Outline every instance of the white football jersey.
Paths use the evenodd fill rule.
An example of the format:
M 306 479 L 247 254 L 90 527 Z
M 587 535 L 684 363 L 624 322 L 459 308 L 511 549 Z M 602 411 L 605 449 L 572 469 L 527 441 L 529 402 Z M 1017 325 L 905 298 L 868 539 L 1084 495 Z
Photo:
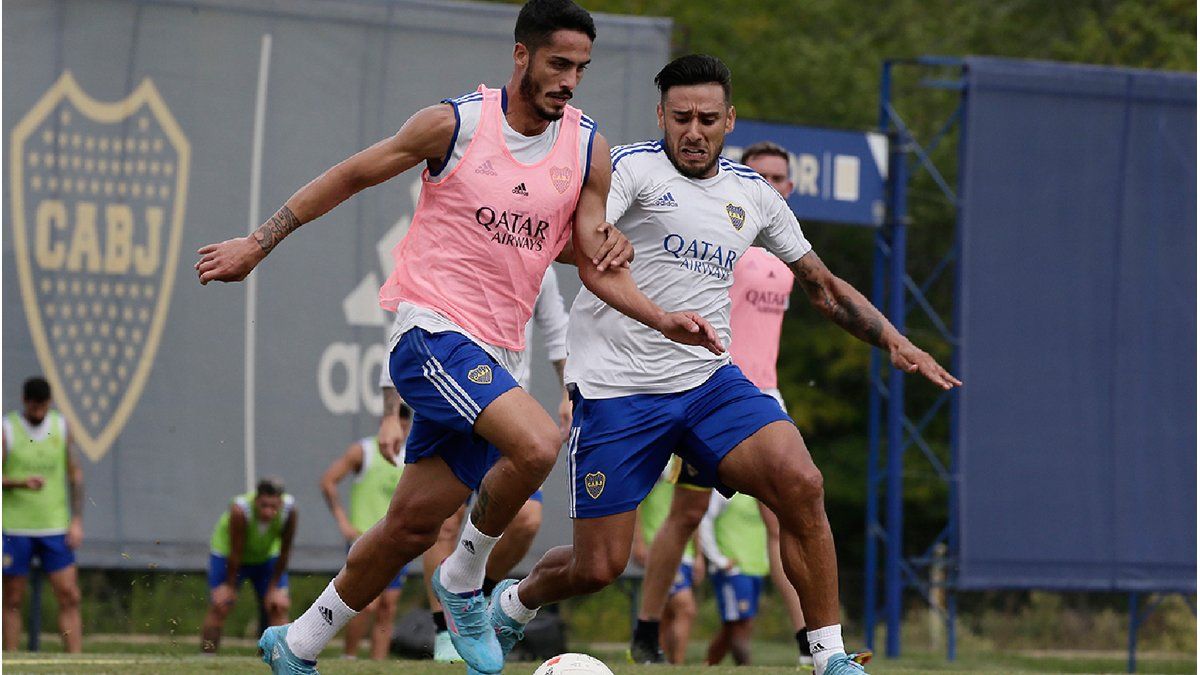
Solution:
M 630 272 L 641 291 L 666 311 L 696 310 L 716 329 L 724 345 L 730 343 L 730 290 L 734 265 L 750 245 L 760 245 L 789 264 L 812 250 L 797 220 L 781 196 L 751 168 L 720 158 L 715 177 L 695 180 L 678 173 L 659 140 L 612 148 L 613 174 L 606 219 L 622 231 L 636 249 Z M 585 288 L 579 292 L 570 312 L 566 382 L 576 384 L 584 396 L 592 399 L 680 392 L 699 386 L 730 359 L 727 354 L 718 356 L 701 347 L 681 345 L 613 309 Z

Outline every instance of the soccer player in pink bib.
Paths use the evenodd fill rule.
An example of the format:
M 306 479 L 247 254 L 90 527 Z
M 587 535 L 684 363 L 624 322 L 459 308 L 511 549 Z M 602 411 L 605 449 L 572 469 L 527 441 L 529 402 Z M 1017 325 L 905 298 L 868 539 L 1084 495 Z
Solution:
M 524 354 L 525 329 L 545 271 L 554 259 L 578 263 L 581 282 L 606 303 L 671 340 L 723 353 L 717 334 L 695 311 L 664 311 L 639 291 L 626 265 L 631 256 L 628 242 L 604 223 L 611 175 L 610 147 L 592 121 L 568 103 L 590 59 L 595 27 L 589 14 L 569 0 L 529 0 L 515 23 L 514 72 L 503 89 L 485 87 L 419 111 L 394 135 L 336 165 L 297 192 L 255 234 L 200 248 L 196 267 L 201 282 L 242 280 L 286 235 L 357 193 L 424 162 L 422 189 L 410 231 L 394 250 L 396 269 L 380 291 L 381 305 L 396 312 L 389 367 L 396 390 L 416 414 L 404 457 L 407 465 L 385 518 L 357 539 L 342 570 L 307 611 L 291 624 L 266 630 L 258 645 L 275 673 L 316 673 L 316 657 L 337 631 L 375 598 L 403 566 L 433 544 L 442 522 L 459 508 L 473 489 L 479 493 L 455 551 L 438 569 L 432 583 L 442 603 L 455 648 L 472 669 L 486 674 L 501 671 L 504 655 L 497 631 L 511 648 L 514 636 L 494 626 L 481 591 L 488 554 L 509 522 L 552 470 L 560 445 L 559 428 L 538 402 L 518 386 L 511 373 Z

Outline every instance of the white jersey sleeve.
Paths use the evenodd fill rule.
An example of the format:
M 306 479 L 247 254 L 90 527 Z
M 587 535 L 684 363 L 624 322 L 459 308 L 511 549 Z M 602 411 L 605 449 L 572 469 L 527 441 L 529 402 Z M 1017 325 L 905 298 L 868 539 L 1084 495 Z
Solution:
M 761 209 L 768 219 L 765 226 L 759 233 L 754 244 L 766 249 L 787 264 L 794 263 L 814 248 L 804 235 L 798 220 L 786 202 L 773 187 L 764 184 L 759 187 Z
M 533 319 L 541 333 L 547 350 L 547 357 L 551 362 L 565 360 L 567 355 L 566 340 L 568 317 L 553 267 L 546 270 L 534 308 Z

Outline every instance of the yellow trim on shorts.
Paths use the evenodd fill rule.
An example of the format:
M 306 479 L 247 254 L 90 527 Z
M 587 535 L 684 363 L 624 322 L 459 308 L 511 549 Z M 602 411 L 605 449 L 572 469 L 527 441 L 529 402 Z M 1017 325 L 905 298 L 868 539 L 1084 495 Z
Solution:
M 697 485 L 689 480 L 682 470 L 684 463 L 681 457 L 677 455 L 673 455 L 669 466 L 668 475 L 668 482 L 680 488 L 698 491 L 706 491 L 711 489 L 710 487 Z

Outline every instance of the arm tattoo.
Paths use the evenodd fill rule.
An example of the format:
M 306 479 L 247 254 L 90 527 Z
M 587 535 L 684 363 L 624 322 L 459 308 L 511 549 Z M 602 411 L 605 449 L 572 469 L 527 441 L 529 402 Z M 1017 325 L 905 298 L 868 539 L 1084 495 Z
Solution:
M 299 228 L 302 224 L 290 209 L 285 205 L 278 210 L 271 218 L 254 232 L 253 236 L 265 254 L 270 253 L 279 242 L 293 231 Z
M 808 254 L 792 265 L 802 287 L 815 307 L 831 320 L 851 334 L 867 343 L 877 347 L 886 347 L 882 339 L 886 324 L 886 320 L 873 305 L 866 301 L 858 302 L 852 295 L 844 293 L 835 294 L 832 287 L 837 280 L 824 267 L 812 252 L 813 261 L 805 262 Z

